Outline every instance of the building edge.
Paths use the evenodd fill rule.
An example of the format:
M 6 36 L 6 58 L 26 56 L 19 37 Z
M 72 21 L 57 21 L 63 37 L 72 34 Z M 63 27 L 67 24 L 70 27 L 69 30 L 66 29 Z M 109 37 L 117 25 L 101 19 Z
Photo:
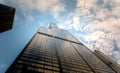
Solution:
M 94 54 L 99 58 L 105 63 L 112 69 L 116 72 L 119 73 L 120 73 L 120 65 L 118 64 L 110 58 L 100 51 L 96 50 L 94 50 Z
M 5 72 L 5 73 L 9 73 L 9 72 L 13 70 L 11 69 L 15 69 L 12 67 L 16 65 L 14 64 L 16 64 L 18 60 L 24 52 L 25 50 L 29 45 L 35 36 L 38 32 L 40 30 L 37 30 L 37 31 L 30 40 L 26 45 L 24 48 L 16 58 L 9 67 Z

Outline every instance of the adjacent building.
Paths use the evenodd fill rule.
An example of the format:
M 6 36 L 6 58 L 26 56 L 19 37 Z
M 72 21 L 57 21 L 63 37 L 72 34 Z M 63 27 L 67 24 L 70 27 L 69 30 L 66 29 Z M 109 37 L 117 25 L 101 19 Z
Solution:
M 15 8 L 7 6 L 6 5 L 0 4 L 0 33 L 8 30 L 12 29 L 13 22 L 15 13 Z
M 120 65 L 115 62 L 112 60 L 107 56 L 101 52 L 97 50 L 94 51 L 94 52 L 96 56 L 97 56 L 104 62 L 111 68 L 117 72 L 118 73 L 120 73 Z
M 59 28 L 54 24 L 52 22 L 49 27 L 49 28 L 40 27 L 40 28 L 36 33 L 29 43 L 26 46 L 13 63 L 6 72 L 7 73 L 117 73 L 117 71 L 109 66 L 109 64 L 107 64 L 97 56 L 96 55 L 95 53 L 90 50 L 84 45 L 80 42 L 72 35 L 67 31 Z

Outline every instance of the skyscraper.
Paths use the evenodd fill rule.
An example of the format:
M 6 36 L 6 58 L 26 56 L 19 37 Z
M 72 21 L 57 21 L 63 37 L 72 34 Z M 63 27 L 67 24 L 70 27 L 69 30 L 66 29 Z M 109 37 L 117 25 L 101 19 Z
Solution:
M 15 8 L 7 6 L 6 5 L 0 4 L 0 33 L 11 29 L 13 24 L 14 16 L 15 12 Z
M 6 72 L 7 73 L 116 73 L 116 71 L 114 70 L 107 64 L 98 57 L 91 51 L 68 32 L 66 30 L 60 29 L 54 24 L 52 22 L 49 27 L 49 28 L 40 27 L 40 28 L 38 31 L 27 45 L 16 59 Z
M 101 52 L 97 50 L 94 51 L 94 52 L 96 56 L 97 56 L 110 67 L 118 73 L 120 73 L 120 65 L 115 62 L 108 57 L 104 54 Z

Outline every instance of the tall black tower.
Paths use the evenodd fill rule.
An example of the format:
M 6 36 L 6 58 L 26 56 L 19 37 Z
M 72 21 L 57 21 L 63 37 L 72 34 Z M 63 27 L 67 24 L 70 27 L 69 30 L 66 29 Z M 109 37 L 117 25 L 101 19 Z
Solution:
M 7 6 L 6 5 L 0 4 L 0 33 L 8 30 L 12 29 L 13 22 L 15 13 L 15 8 Z
M 80 42 L 73 36 L 68 32 L 66 30 L 60 29 L 54 24 L 52 22 L 49 27 L 50 28 L 47 28 L 41 27 L 31 40 L 23 50 L 13 63 L 6 72 L 7 73 L 117 73 L 117 71 L 113 69 L 107 64 L 97 56 L 85 46 Z

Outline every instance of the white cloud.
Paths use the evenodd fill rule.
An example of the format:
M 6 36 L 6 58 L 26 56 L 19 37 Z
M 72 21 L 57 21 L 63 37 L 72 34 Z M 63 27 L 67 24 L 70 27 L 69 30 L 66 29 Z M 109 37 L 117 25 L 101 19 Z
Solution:
M 1 64 L 0 67 L 0 69 L 2 69 L 6 67 L 6 64 Z
M 95 31 L 92 33 L 88 34 L 84 36 L 86 38 L 86 42 L 87 40 L 89 42 L 98 40 L 100 37 L 104 35 L 104 32 L 100 31 Z
M 58 23 L 58 27 L 64 29 L 73 29 L 73 19 L 71 21 L 71 17 L 72 19 L 73 17 L 73 13 L 69 13 L 67 18 L 63 21 L 64 20 L 60 20 L 64 22 L 60 23 Z
M 119 65 L 120 63 L 120 51 L 115 51 L 111 54 L 113 54 L 115 58 L 114 57 L 115 62 L 116 60 Z
M 120 51 L 120 43 L 119 45 L 120 41 L 119 40 L 120 36 L 120 32 L 119 34 L 120 30 L 120 18 L 118 19 L 112 18 L 110 18 L 103 21 L 104 22 L 99 22 L 96 24 L 88 24 L 84 29 L 84 30 L 91 31 L 90 33 L 89 33 L 85 36 L 83 37 L 87 40 L 85 41 L 92 42 L 96 41 L 95 45 L 94 43 L 89 43 L 90 46 L 90 44 L 94 46 L 95 47 L 90 47 L 94 50 L 95 48 L 110 56 L 112 53 L 113 56 L 117 56 L 114 54 L 113 55 L 114 49 L 117 49 L 113 46 L 115 46 L 113 40 L 115 40 L 118 48 Z M 119 62 L 118 59 L 120 60 L 120 57 L 116 57 L 119 58 L 115 61 Z
M 108 55 L 113 55 L 115 60 L 120 64 L 120 56 L 119 52 L 114 51 L 114 48 L 115 49 L 113 40 L 115 40 L 117 45 L 118 49 L 120 49 L 120 0 L 85 0 L 77 0 L 76 8 L 74 12 L 72 12 L 67 16 L 66 20 L 63 20 L 63 22 L 59 23 L 59 27 L 65 29 L 74 30 L 79 33 L 76 34 L 81 35 L 82 35 L 82 40 L 83 39 L 86 40 L 81 42 L 85 43 L 91 50 L 97 49 L 103 52 Z M 35 12 L 33 11 L 38 10 L 42 12 L 48 12 L 52 14 L 55 18 L 57 18 L 60 12 L 65 11 L 65 5 L 63 2 L 63 0 L 10 0 L 10 2 L 16 5 L 22 10 L 23 10 L 23 12 L 26 16 L 26 14 L 30 16 L 31 15 L 27 14 L 29 12 L 27 11 Z M 99 1 L 103 1 L 103 3 L 97 2 Z M 88 22 L 83 22 L 83 21 L 87 21 Z M 78 39 L 81 39 L 81 38 L 78 37 Z M 30 17 L 31 19 L 33 18 L 31 17 Z M 1 0 L 3 1 L 5 0 Z M 26 17 L 28 17 L 27 15 Z
M 58 17 L 59 13 L 63 11 L 65 11 L 65 5 L 63 1 L 64 0 L 9 0 L 8 2 L 12 3 L 11 4 L 16 6 L 17 4 L 17 7 L 21 9 L 23 11 L 24 15 L 28 15 L 25 17 L 28 17 L 32 12 L 36 11 L 40 11 L 44 13 L 44 12 L 51 13 L 54 17 Z M 4 3 L 5 1 L 4 0 L 0 1 Z M 31 19 L 31 16 L 30 17 Z
M 85 8 L 94 7 L 95 5 L 93 4 L 97 1 L 95 0 L 88 0 L 90 1 L 86 0 L 77 0 L 77 4 L 76 7 L 80 7 L 81 9 L 81 7 Z
M 98 2 L 99 0 L 88 0 L 90 1 L 84 0 L 77 0 L 76 8 L 74 12 L 71 12 L 72 15 L 68 15 L 68 19 L 64 20 L 65 22 L 60 23 L 63 27 L 65 29 L 69 27 L 71 28 L 68 30 L 74 30 L 78 33 L 75 35 L 83 35 L 80 37 L 76 37 L 79 39 L 83 39 L 85 40 L 81 42 L 85 43 L 91 50 L 95 50 L 96 49 L 101 51 L 107 55 L 110 56 L 115 56 L 112 58 L 120 64 L 120 59 L 119 54 L 120 52 L 115 53 L 114 49 L 115 50 L 116 49 L 114 43 L 114 39 L 115 41 L 117 46 L 117 50 L 118 49 L 120 50 L 120 19 L 120 0 L 110 0 L 112 1 L 105 0 L 101 0 L 99 1 L 103 1 L 103 3 Z M 88 22 L 83 22 L 83 21 L 87 21 Z M 68 20 L 68 25 L 67 23 Z M 71 26 L 68 26 L 69 25 Z
M 120 14 L 119 10 L 120 10 L 120 5 L 118 6 L 119 5 L 114 5 L 116 6 L 110 8 L 113 10 L 109 10 L 106 8 L 104 8 L 105 4 L 108 4 L 107 3 L 103 4 L 103 7 L 96 7 L 99 8 L 95 10 L 96 16 L 94 17 L 103 21 L 98 22 L 100 21 L 97 21 L 96 23 L 96 19 L 91 22 L 88 23 L 83 30 L 85 31 L 86 30 L 91 32 L 87 34 L 84 38 L 88 40 L 85 41 L 89 41 L 88 42 L 87 44 L 91 45 L 90 44 L 93 46 L 92 48 L 91 46 L 92 50 L 97 49 L 110 56 L 111 55 L 113 55 L 115 59 L 115 62 L 116 60 L 119 64 L 120 60 L 120 56 L 119 58 L 118 54 L 113 54 L 115 47 L 113 40 L 115 40 L 117 45 L 118 49 L 120 49 L 120 45 L 119 42 L 120 42 L 118 38 L 120 38 L 120 18 L 118 14 Z M 116 2 L 114 1 L 110 1 L 112 2 L 116 4 Z M 118 17 L 117 20 L 115 17 L 111 17 L 114 16 Z M 96 42 L 97 43 L 93 43 L 91 42 Z M 105 1 L 103 2 L 108 2 L 106 1 Z M 90 43 L 89 42 L 90 42 L 92 43 Z
M 120 50 L 120 33 L 119 35 L 115 35 L 116 37 L 115 38 L 117 44 L 118 42 L 117 46 Z
M 73 29 L 78 30 L 80 29 L 80 24 L 79 26 L 80 22 L 80 18 L 78 17 L 73 17 L 73 21 L 72 19 L 73 22 L 72 23 Z
M 102 21 L 105 17 L 104 11 L 102 10 L 100 11 L 96 14 L 96 17 L 102 19 Z

